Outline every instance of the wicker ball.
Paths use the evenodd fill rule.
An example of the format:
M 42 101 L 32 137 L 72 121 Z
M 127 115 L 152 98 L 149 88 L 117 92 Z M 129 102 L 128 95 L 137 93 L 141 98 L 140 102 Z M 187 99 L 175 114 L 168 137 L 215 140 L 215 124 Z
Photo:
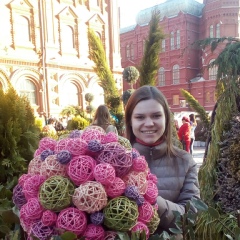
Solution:
M 124 192 L 126 188 L 126 185 L 122 179 L 118 177 L 116 177 L 110 185 L 106 185 L 105 188 L 106 191 L 108 196 L 111 198 L 113 198 L 121 196 Z
M 97 161 L 101 163 L 108 163 L 112 165 L 115 169 L 116 173 L 116 176 L 121 177 L 125 175 L 130 169 L 132 165 L 132 159 L 131 154 L 126 151 L 126 150 L 121 144 L 117 143 L 109 143 L 104 145 L 104 148 L 97 158 Z
M 118 135 L 117 134 L 113 132 L 110 132 L 105 135 L 102 143 L 104 144 L 112 142 L 118 142 Z
M 90 219 L 91 223 L 96 224 L 94 225 L 99 225 L 103 223 L 104 218 L 104 214 L 102 212 L 96 211 L 98 212 L 95 212 L 90 215 Z
M 87 142 L 84 140 L 80 138 L 70 138 L 68 142 L 67 143 L 66 149 L 64 150 L 68 150 L 73 156 L 84 155 L 86 154 L 87 150 Z
M 28 166 L 28 174 L 35 175 L 39 175 L 40 173 L 41 163 L 42 165 L 41 155 L 34 157 L 30 162 Z
M 67 207 L 71 204 L 71 197 L 74 191 L 74 186 L 68 179 L 61 176 L 53 176 L 49 178 L 41 185 L 39 193 L 39 197 L 41 205 L 46 209 L 51 210 L 57 212 Z
M 139 194 L 138 189 L 136 186 L 127 186 L 124 192 L 125 196 L 133 200 L 137 200 L 139 198 Z
M 45 149 L 45 151 L 44 149 L 40 155 L 42 161 L 44 161 L 46 158 L 47 157 L 51 155 L 54 155 L 54 151 L 53 151 L 49 149 Z
M 158 213 L 156 209 L 153 209 L 154 212 L 152 217 L 149 223 L 147 223 L 147 226 L 149 230 L 150 234 L 152 234 L 156 231 L 158 227 L 160 222 L 160 217 L 159 219 Z
M 18 181 L 18 184 L 22 186 L 22 188 L 25 182 L 28 178 L 32 177 L 32 174 L 24 174 L 22 175 L 21 175 Z
M 36 220 L 32 220 L 27 217 L 26 216 L 25 211 L 25 207 L 23 207 L 27 204 L 23 205 L 21 209 L 20 210 L 19 214 L 19 218 L 21 226 L 26 233 L 30 234 L 31 229 L 32 225 Z
M 54 151 L 55 147 L 57 143 L 55 140 L 49 137 L 45 137 L 41 139 L 39 143 L 39 148 L 40 148 L 44 150 L 49 149 L 53 151 Z
M 39 188 L 41 185 L 46 179 L 46 177 L 44 176 L 39 175 L 36 175 L 32 176 L 25 181 L 23 187 L 23 192 L 27 200 L 34 197 L 38 197 Z
M 39 148 L 35 150 L 37 151 L 34 152 L 34 157 L 40 156 L 43 150 L 44 152 L 44 149 L 40 148 Z
M 88 143 L 87 147 L 88 151 L 95 153 L 97 153 L 101 151 L 102 149 L 103 151 L 103 145 L 98 140 L 92 139 L 94 140 L 90 140 Z
M 153 217 L 154 211 L 153 207 L 152 206 L 149 202 L 145 201 L 142 205 L 138 207 L 139 216 L 138 217 L 138 221 L 140 221 L 144 223 L 149 223 L 152 217 Z
M 134 148 L 132 148 L 132 158 L 134 159 L 140 156 L 140 153 Z
M 157 186 L 153 181 L 149 180 L 147 182 L 147 190 L 144 196 L 144 197 L 148 202 L 152 204 L 156 203 L 156 202 L 158 195 L 158 190 Z
M 57 142 L 55 148 L 55 153 L 57 153 L 64 150 L 67 150 L 68 141 L 69 143 L 70 139 L 69 138 L 65 138 L 63 139 L 62 139 L 58 141 Z
M 88 213 L 92 213 L 98 211 L 99 211 L 104 208 L 107 204 L 107 195 L 104 188 L 101 183 L 93 181 L 89 181 L 82 184 L 77 188 L 75 190 L 72 199 L 74 204 L 79 210 L 84 211 Z
M 150 238 L 149 237 L 149 230 L 147 226 L 142 222 L 140 222 L 138 221 L 135 226 L 131 229 L 131 232 L 142 232 L 144 231 L 146 235 L 146 239 Z
M 121 136 L 118 136 L 118 142 L 127 149 L 132 151 L 132 146 L 129 140 L 128 139 Z
M 69 178 L 73 181 L 75 185 L 79 186 L 81 184 L 85 182 L 90 181 L 94 179 L 94 174 L 93 176 L 94 169 L 96 165 L 96 161 L 91 157 L 86 155 L 82 155 L 82 156 L 75 157 L 72 159 L 67 167 L 67 171 Z
M 14 187 L 13 192 L 13 202 L 20 210 L 22 206 L 27 203 L 27 201 L 24 194 L 22 190 L 22 186 L 18 184 Z
M 79 138 L 81 135 L 81 131 L 79 130 L 75 130 L 71 131 L 71 132 L 69 136 L 69 138 Z
M 91 240 L 102 240 L 104 238 L 105 234 L 105 232 L 102 226 L 95 225 L 93 224 L 89 224 L 85 230 L 85 231 L 83 235 L 86 239 Z
M 144 197 L 142 195 L 138 195 L 140 196 L 135 200 L 138 206 L 141 206 L 145 201 Z
M 113 231 L 106 231 L 105 234 L 104 240 L 115 240 L 117 236 L 117 233 Z
M 63 164 L 67 164 L 71 161 L 72 157 L 72 155 L 69 151 L 65 150 L 61 150 L 63 151 L 59 151 L 57 154 L 57 159 L 59 162 L 59 163 Z
M 132 171 L 127 174 L 127 175 L 123 177 L 123 180 L 126 184 L 126 186 L 134 186 L 138 187 L 138 190 L 140 194 L 144 195 L 146 193 L 147 189 L 147 178 L 146 180 L 147 175 L 146 172 L 142 172 Z
M 85 140 L 88 144 L 89 142 L 89 141 L 93 140 L 93 139 L 98 141 L 102 143 L 104 139 L 106 133 L 105 132 L 101 127 L 95 126 L 91 126 L 87 127 L 87 128 L 83 130 L 81 137 L 81 139 Z
M 148 171 L 147 180 L 151 180 L 153 183 L 157 184 L 158 182 L 157 176 L 156 175 L 149 172 Z
M 142 172 L 147 170 L 148 166 L 148 165 L 144 156 L 138 156 L 140 157 L 135 157 L 133 160 L 132 169 L 135 171 Z
M 129 200 L 127 197 L 121 196 L 120 196 L 109 201 L 107 205 L 103 210 L 104 214 L 104 224 L 109 228 L 118 231 L 127 231 L 129 230 L 136 224 L 138 216 L 138 209 L 137 204 L 133 201 Z
M 108 185 L 112 183 L 116 177 L 115 169 L 110 164 L 106 163 L 101 163 L 97 165 L 96 165 L 94 169 L 94 177 L 96 180 L 97 181 L 104 185 Z
M 46 226 L 40 221 L 33 223 L 31 230 L 31 234 L 40 240 L 45 240 L 50 238 L 53 233 L 53 228 L 49 226 Z
M 57 155 L 49 155 L 42 164 L 41 166 L 40 173 L 42 175 L 47 177 L 47 178 L 52 176 L 59 175 L 63 176 L 67 176 L 66 167 L 66 166 L 58 162 L 57 157 Z
M 31 220 L 37 220 L 41 219 L 41 217 L 43 213 L 44 209 L 43 208 L 38 200 L 38 198 L 30 198 L 25 205 L 23 205 L 20 211 L 23 211 L 24 213 L 24 217 Z
M 87 219 L 85 213 L 77 209 L 77 208 L 70 207 L 63 210 L 59 213 L 56 226 L 61 230 L 70 231 L 78 235 L 82 234 L 85 230 L 87 225 Z
M 45 210 L 47 211 L 44 211 L 42 216 L 41 221 L 44 224 L 42 225 L 48 226 L 52 226 L 56 224 L 57 218 L 57 214 L 54 212 L 49 210 Z

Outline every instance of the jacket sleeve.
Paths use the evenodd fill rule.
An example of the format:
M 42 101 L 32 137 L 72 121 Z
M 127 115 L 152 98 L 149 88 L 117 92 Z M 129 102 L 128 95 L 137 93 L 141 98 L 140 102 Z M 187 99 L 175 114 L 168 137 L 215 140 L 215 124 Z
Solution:
M 159 195 L 157 199 L 158 209 L 158 213 L 160 218 L 160 222 L 159 226 L 164 229 L 167 230 L 172 227 L 175 227 L 174 222 L 174 218 L 173 211 L 178 211 L 181 215 L 185 213 L 185 207 L 186 203 L 192 199 L 194 197 L 200 199 L 200 193 L 198 181 L 197 167 L 196 163 L 192 160 L 191 160 L 189 166 L 190 164 L 187 174 L 186 174 L 184 183 L 177 200 L 176 203 L 166 200 L 160 196 Z M 196 210 L 192 205 L 190 209 L 194 212 L 196 212 Z

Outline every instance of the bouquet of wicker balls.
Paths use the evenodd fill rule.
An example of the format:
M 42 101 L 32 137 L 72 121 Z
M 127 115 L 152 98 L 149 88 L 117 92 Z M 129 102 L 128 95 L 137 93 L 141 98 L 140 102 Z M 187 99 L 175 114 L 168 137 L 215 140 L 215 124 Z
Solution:
M 78 236 L 90 240 L 114 240 L 118 232 L 128 232 L 145 231 L 147 238 L 155 232 L 160 220 L 157 213 L 156 201 L 158 194 L 156 176 L 150 173 L 145 158 L 132 148 L 128 140 L 118 136 L 113 132 L 106 134 L 102 128 L 91 125 L 81 132 L 77 130 L 72 131 L 68 136 L 57 141 L 47 137 L 41 139 L 38 147 L 28 167 L 28 173 L 21 176 L 13 192 L 13 202 L 19 210 L 20 222 L 29 239 L 35 237 L 41 240 L 47 240 L 54 236 L 59 236 L 68 230 Z

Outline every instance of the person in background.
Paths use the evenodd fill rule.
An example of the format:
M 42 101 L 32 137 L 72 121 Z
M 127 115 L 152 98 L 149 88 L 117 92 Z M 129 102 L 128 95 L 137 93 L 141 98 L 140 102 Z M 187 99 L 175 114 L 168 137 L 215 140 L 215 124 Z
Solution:
M 52 118 L 49 118 L 48 123 L 48 124 L 43 127 L 42 132 L 48 132 L 46 133 L 56 135 L 57 132 L 56 131 L 55 127 L 56 119 Z
M 191 129 L 190 136 L 191 140 L 190 138 L 190 152 L 193 156 L 193 147 L 195 139 L 195 130 L 197 126 L 197 122 L 196 121 L 195 116 L 194 114 L 190 114 L 189 116 Z
M 115 126 L 111 124 L 111 116 L 108 107 L 105 105 L 100 105 L 97 109 L 95 113 L 92 125 L 96 125 L 102 127 L 105 131 L 106 133 L 110 132 L 114 132 L 114 133 L 118 134 L 118 132 Z
M 172 134 L 172 128 L 171 113 L 165 96 L 154 86 L 143 86 L 134 91 L 134 92 L 129 99 L 125 109 L 125 115 L 126 137 L 131 143 L 133 148 L 135 148 L 141 155 L 145 156 L 149 168 L 152 174 L 155 174 L 158 180 L 157 186 L 158 190 L 157 204 L 158 206 L 158 213 L 161 220 L 156 232 L 160 234 L 164 230 L 169 232 L 169 228 L 175 228 L 173 211 L 177 211 L 181 214 L 185 214 L 185 206 L 193 197 L 200 198 L 200 193 L 198 179 L 197 166 L 192 157 L 189 153 L 173 145 Z M 195 208 L 191 206 L 191 210 L 196 212 Z
M 182 124 L 178 131 L 178 135 L 179 139 L 182 143 L 183 145 L 183 149 L 187 151 L 188 152 L 190 152 L 190 136 L 191 130 L 190 121 L 188 117 L 184 116 L 182 119 Z

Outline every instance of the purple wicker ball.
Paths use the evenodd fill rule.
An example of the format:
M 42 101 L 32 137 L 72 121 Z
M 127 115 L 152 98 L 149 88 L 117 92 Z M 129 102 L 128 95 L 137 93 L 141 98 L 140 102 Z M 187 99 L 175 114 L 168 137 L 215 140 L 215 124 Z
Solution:
M 57 160 L 62 164 L 66 164 L 70 162 L 72 158 L 72 154 L 67 150 L 63 150 L 57 153 Z
M 138 206 L 144 205 L 143 204 L 145 201 L 144 197 L 142 195 L 138 195 L 140 196 L 135 200 Z
M 96 152 L 101 152 L 99 151 L 103 150 L 103 145 L 97 140 L 90 140 L 87 147 L 88 147 L 88 150 L 95 153 Z
M 139 152 L 135 149 L 133 147 L 132 150 L 132 159 L 134 159 L 140 156 Z
M 79 130 L 74 130 L 70 133 L 69 138 L 79 138 L 81 135 L 81 131 Z
M 31 234 L 36 237 L 40 240 L 44 240 L 49 239 L 53 232 L 53 228 L 49 226 L 46 226 L 40 221 L 33 223 L 31 230 Z
M 47 150 L 43 150 L 41 154 L 40 154 L 42 162 L 43 161 L 49 156 L 52 155 L 54 155 L 54 151 L 53 151 L 49 149 L 45 149 Z
M 14 187 L 13 192 L 13 203 L 20 209 L 26 202 L 27 204 L 27 201 L 24 194 L 22 190 L 22 186 L 18 184 Z
M 96 211 L 98 212 L 95 212 L 90 215 L 90 219 L 91 223 L 93 223 L 95 225 L 99 225 L 103 223 L 104 219 L 104 214 L 102 212 Z
M 125 196 L 134 200 L 137 200 L 139 198 L 139 194 L 138 189 L 136 186 L 132 185 L 133 186 L 127 186 L 127 188 L 125 190 L 124 194 Z

